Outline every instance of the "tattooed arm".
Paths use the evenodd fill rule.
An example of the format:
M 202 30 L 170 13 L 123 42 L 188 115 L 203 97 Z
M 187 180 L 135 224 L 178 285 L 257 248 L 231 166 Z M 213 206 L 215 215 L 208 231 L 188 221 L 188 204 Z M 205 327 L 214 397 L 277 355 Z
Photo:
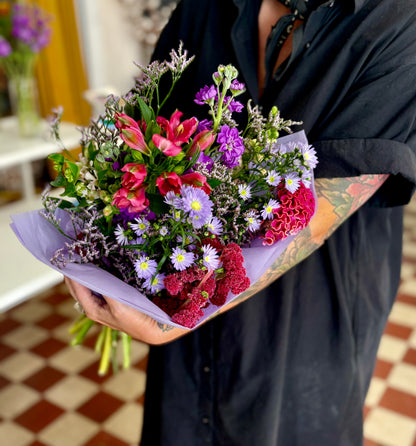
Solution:
M 388 175 L 364 175 L 359 177 L 328 179 L 317 179 L 315 185 L 318 198 L 318 209 L 309 226 L 295 237 L 285 251 L 259 280 L 232 302 L 219 310 L 212 317 L 229 310 L 266 287 L 321 246 L 324 242 L 346 219 L 369 199 L 383 183 Z M 189 333 L 189 330 L 181 329 L 167 325 L 161 324 L 148 316 L 123 304 L 108 298 L 102 299 L 96 297 L 86 288 L 66 277 L 66 282 L 71 293 L 76 300 L 80 302 L 88 317 L 100 323 L 125 332 L 131 335 L 135 339 L 151 344 L 161 344 L 169 342 Z

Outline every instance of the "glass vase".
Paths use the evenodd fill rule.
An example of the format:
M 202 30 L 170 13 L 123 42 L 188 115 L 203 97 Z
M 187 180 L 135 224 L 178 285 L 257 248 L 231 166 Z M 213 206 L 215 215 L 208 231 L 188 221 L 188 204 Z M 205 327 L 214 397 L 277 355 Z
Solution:
M 32 76 L 19 75 L 17 76 L 9 77 L 8 82 L 9 96 L 13 115 L 17 117 L 19 134 L 23 137 L 32 137 L 38 135 L 41 129 L 41 122 L 38 105 L 38 93 L 36 79 Z

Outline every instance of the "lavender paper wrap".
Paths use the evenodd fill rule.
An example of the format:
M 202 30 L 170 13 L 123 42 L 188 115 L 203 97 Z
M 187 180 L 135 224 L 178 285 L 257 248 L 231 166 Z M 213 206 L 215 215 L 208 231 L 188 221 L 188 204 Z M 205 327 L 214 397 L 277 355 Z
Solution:
M 66 276 L 82 284 L 93 291 L 128 305 L 148 315 L 161 323 L 185 328 L 172 322 L 170 317 L 146 297 L 134 288 L 108 272 L 93 264 L 82 264 L 70 263 L 61 269 L 51 264 L 50 260 L 56 251 L 64 246 L 67 238 L 43 217 L 39 210 L 13 215 L 11 227 L 20 241 L 37 259 Z M 263 246 L 262 241 L 258 239 L 253 242 L 251 248 L 243 248 L 244 264 L 248 276 L 252 285 L 259 279 L 285 250 L 294 236 L 289 237 L 271 246 Z M 63 210 L 58 209 L 61 229 L 70 235 L 71 227 L 69 217 Z M 299 132 L 279 139 L 279 143 L 287 143 L 292 140 L 303 143 L 308 143 L 304 132 Z M 204 315 L 197 324 L 197 327 L 218 310 L 218 306 L 210 305 L 204 311 Z M 236 296 L 230 293 L 225 304 L 233 300 Z

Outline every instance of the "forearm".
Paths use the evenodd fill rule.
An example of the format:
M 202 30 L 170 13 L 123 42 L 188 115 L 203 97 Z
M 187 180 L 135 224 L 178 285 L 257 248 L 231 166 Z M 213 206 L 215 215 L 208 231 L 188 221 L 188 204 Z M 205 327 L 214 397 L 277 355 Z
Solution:
M 308 227 L 295 236 L 290 245 L 258 281 L 228 305 L 222 308 L 218 313 L 226 311 L 251 297 L 272 283 L 286 272 L 306 258 L 321 246 L 328 237 L 352 214 L 368 200 L 386 180 L 389 175 L 364 175 L 359 177 L 328 179 L 317 179 L 315 185 L 318 202 L 317 212 L 311 221 Z

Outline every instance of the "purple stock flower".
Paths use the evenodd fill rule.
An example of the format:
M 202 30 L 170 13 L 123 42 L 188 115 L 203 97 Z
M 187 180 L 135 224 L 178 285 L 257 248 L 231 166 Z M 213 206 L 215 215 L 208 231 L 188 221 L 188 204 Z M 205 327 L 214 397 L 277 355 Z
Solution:
M 207 85 L 200 89 L 200 90 L 196 95 L 194 101 L 196 103 L 199 105 L 202 105 L 209 102 L 210 100 L 214 99 L 217 95 L 217 91 L 215 86 L 214 85 L 208 86 Z
M 8 41 L 7 41 L 2 37 L 0 35 L 0 57 L 6 57 L 11 53 L 12 49 Z
M 212 130 L 212 125 L 213 125 L 212 121 L 208 120 L 209 119 L 205 119 L 203 120 L 198 122 L 196 133 L 197 134 L 205 130 Z
M 234 91 L 241 91 L 245 89 L 245 84 L 240 82 L 236 79 L 234 79 L 231 84 L 230 89 Z
M 227 125 L 223 125 L 219 134 L 218 133 L 217 142 L 220 143 L 219 151 L 224 152 L 221 159 L 229 168 L 233 168 L 239 164 L 239 160 L 245 149 L 242 138 L 239 135 L 237 127 L 231 128 Z
M 238 101 L 232 99 L 230 103 L 227 108 L 231 113 L 235 112 L 239 113 L 244 109 L 244 105 Z M 226 99 L 228 103 L 229 98 L 225 98 L 225 101 Z

